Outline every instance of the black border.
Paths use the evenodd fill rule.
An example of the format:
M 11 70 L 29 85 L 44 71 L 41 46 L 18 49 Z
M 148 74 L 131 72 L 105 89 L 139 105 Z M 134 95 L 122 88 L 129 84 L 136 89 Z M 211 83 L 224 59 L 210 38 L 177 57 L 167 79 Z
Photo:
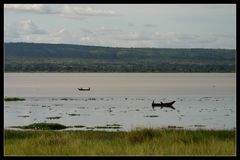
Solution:
M 33 1 L 25 0 L 4 0 L 0 2 L 2 2 L 1 9 L 2 13 L 1 16 L 3 24 L 2 27 L 2 61 L 2 82 L 1 84 L 3 97 L 2 100 L 2 108 L 3 108 L 4 104 L 4 4 L 19 3 L 41 3 L 46 4 L 44 3 L 51 4 L 57 3 L 64 4 L 70 3 L 89 4 L 93 3 L 96 4 L 134 4 L 138 3 L 143 4 L 236 4 L 236 10 L 240 9 L 238 3 L 237 5 L 237 0 L 226 0 L 222 1 L 210 0 L 195 1 L 189 0 L 184 0 L 180 1 L 176 0 L 172 0 L 156 2 L 156 1 L 149 0 L 146 2 L 138 1 L 134 0 L 122 1 L 116 1 L 118 0 L 106 2 L 93 0 L 83 0 L 79 1 L 75 0 L 61 1 L 37 0 Z M 2 113 L 1 112 L 2 118 L 2 127 L 1 125 L 2 133 L 2 152 L 3 158 L 56 158 L 65 158 L 63 159 L 70 158 L 115 158 L 149 158 L 195 158 L 225 158 L 227 159 L 232 158 L 236 158 L 239 154 L 238 140 L 239 140 L 237 133 L 236 136 L 236 156 L 4 156 L 4 127 L 3 129 L 4 114 L 3 109 L 1 109 L 0 109 Z M 238 116 L 238 113 L 239 109 L 237 109 L 238 105 L 238 93 L 240 90 L 238 83 L 238 81 L 239 77 L 237 73 L 238 65 L 237 61 L 239 56 L 237 56 L 238 45 L 237 36 L 236 37 L 236 77 L 237 75 L 236 84 L 237 88 L 236 89 L 236 113 Z M 237 124 L 238 124 L 238 117 L 237 115 L 236 117 L 236 123 L 237 128 L 236 130 L 238 134 L 239 128 Z M 237 13 L 239 12 L 236 12 L 236 22 L 237 20 Z M 236 25 L 236 33 L 238 33 L 237 30 L 238 30 Z

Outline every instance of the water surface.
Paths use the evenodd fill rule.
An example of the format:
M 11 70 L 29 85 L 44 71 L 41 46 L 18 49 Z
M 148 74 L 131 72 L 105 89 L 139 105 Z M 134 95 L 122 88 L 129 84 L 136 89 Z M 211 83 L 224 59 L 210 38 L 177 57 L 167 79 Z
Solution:
M 69 128 L 85 130 L 92 129 L 119 130 L 130 130 L 137 127 L 175 127 L 193 129 L 199 128 L 208 129 L 231 129 L 236 127 L 236 97 L 236 73 L 4 73 L 4 97 L 24 97 L 27 101 L 8 102 L 4 102 L 4 127 L 25 125 L 37 122 L 47 122 L 60 123 L 69 126 L 81 125 L 86 127 L 78 128 Z M 151 104 L 154 99 L 157 102 L 169 102 L 175 99 L 174 110 L 167 108 L 158 108 L 152 109 Z M 78 87 L 91 88 L 91 91 L 77 91 Z M 110 127 L 107 129 L 106 126 L 119 126 L 114 129 Z

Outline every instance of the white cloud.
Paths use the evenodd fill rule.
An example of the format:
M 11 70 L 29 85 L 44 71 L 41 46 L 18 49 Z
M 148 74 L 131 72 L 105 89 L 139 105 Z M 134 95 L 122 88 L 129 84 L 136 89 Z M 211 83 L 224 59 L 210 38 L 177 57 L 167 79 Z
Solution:
M 22 20 L 24 21 L 20 21 L 17 25 L 16 28 L 17 26 L 16 30 L 17 30 L 19 34 L 46 34 L 48 33 L 44 30 L 40 28 L 31 21 L 33 20 Z
M 62 43 L 73 44 L 101 46 L 122 47 L 143 47 L 166 48 L 236 48 L 235 40 L 236 42 L 236 36 L 227 34 L 200 34 L 202 35 L 194 34 L 189 34 L 174 32 L 152 32 L 150 31 L 146 32 L 142 32 L 132 31 L 132 32 L 121 30 L 117 28 L 112 28 L 100 27 L 96 29 L 81 28 L 78 32 L 71 32 L 63 28 L 53 31 L 47 31 L 43 29 L 36 25 L 33 21 L 28 19 L 10 25 L 4 24 L 4 42 L 19 42 L 52 43 Z
M 79 40 L 79 36 L 76 34 L 72 34 L 72 33 L 68 31 L 63 28 L 61 29 L 60 29 L 55 32 L 49 34 L 41 39 L 38 39 L 42 41 L 48 42 L 50 41 L 52 43 L 70 43 L 68 44 L 72 43 L 73 44 L 79 41 L 78 38 Z
M 84 28 L 82 28 L 80 29 L 81 33 L 84 37 L 94 37 L 98 39 L 106 40 L 107 39 L 111 39 L 113 40 L 116 35 L 120 35 L 125 32 L 123 32 L 123 31 L 117 28 L 111 28 L 101 27 L 93 30 Z
M 116 15 L 115 11 L 109 10 L 104 10 L 94 9 L 90 7 L 74 7 L 67 5 L 66 4 L 63 8 L 62 14 L 68 16 L 74 16 L 72 17 L 79 16 L 111 16 Z
M 19 40 L 25 42 L 45 43 L 60 43 L 71 44 L 90 45 L 95 45 L 100 44 L 100 42 L 96 37 L 92 36 L 85 36 L 80 34 L 72 33 L 63 28 L 61 29 L 60 29 L 45 35 L 31 35 L 19 36 L 21 37 L 16 40 L 15 38 L 15 41 Z
M 43 4 L 42 4 L 4 4 L 4 10 L 8 11 L 23 12 L 28 12 L 41 13 L 50 14 L 55 12 L 47 5 Z
M 5 4 L 4 6 L 4 10 L 6 11 L 23 12 L 30 12 L 38 14 L 50 14 L 59 15 L 64 17 L 75 18 L 79 18 L 93 16 L 116 16 L 117 14 L 112 10 L 103 10 L 97 9 L 90 7 L 82 7 L 66 5 L 59 5 L 59 6 L 54 8 L 50 6 L 52 5 L 50 3 L 49 5 L 43 4 Z
M 37 35 L 46 35 L 49 33 L 46 30 L 42 29 L 32 22 L 32 20 L 28 20 L 23 20 L 16 23 L 14 23 L 10 25 L 4 25 L 4 37 L 5 41 L 30 41 L 31 39 L 31 37 L 33 37 Z

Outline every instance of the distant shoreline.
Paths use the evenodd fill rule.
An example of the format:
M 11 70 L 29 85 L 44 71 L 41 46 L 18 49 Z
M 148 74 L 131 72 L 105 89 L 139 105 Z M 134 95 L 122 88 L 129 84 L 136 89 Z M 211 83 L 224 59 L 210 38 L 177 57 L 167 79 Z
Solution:
M 193 48 L 119 48 L 109 47 L 87 46 L 81 45 L 59 44 L 28 43 L 4 43 L 5 52 L 4 63 L 5 71 L 8 72 L 112 72 L 139 72 L 144 73 L 148 72 L 161 73 L 192 72 L 236 72 L 236 49 L 215 49 Z

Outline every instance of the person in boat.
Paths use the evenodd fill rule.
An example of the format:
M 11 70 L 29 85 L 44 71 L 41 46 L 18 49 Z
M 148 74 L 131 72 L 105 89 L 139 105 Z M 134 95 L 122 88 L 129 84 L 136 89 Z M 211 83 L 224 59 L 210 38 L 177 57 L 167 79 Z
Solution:
M 86 90 L 89 91 L 90 89 L 90 87 L 86 88 L 78 88 L 78 90 L 82 91 Z
M 165 103 L 161 102 L 157 104 L 153 103 L 155 102 L 153 100 L 152 105 L 153 110 L 155 106 L 158 106 L 162 109 L 162 108 L 167 107 L 171 108 L 175 110 L 175 108 L 171 105 L 176 102 L 174 101 L 173 101 L 169 103 Z M 161 106 L 159 106 L 159 105 L 160 105 Z
M 152 105 L 153 111 L 154 109 L 154 101 L 153 99 Z

